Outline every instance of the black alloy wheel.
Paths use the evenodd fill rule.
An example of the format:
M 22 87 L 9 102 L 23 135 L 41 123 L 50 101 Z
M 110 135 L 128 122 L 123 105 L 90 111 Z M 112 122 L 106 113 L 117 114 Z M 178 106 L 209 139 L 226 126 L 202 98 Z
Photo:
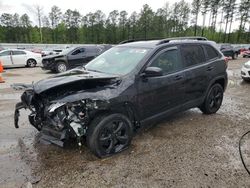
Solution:
M 107 115 L 102 115 L 98 117 L 89 125 L 89 129 L 87 133 L 87 144 L 90 149 L 96 156 L 101 157 L 106 157 L 116 153 L 118 153 L 122 151 L 127 148 L 130 144 L 132 138 L 132 134 L 133 130 L 131 122 L 125 115 L 119 114 L 105 114 Z
M 206 114 L 211 114 L 216 113 L 219 109 L 222 103 L 223 99 L 223 91 L 224 93 L 222 86 L 219 84 L 214 84 L 210 89 L 206 98 L 204 102 L 200 108 L 203 113 Z

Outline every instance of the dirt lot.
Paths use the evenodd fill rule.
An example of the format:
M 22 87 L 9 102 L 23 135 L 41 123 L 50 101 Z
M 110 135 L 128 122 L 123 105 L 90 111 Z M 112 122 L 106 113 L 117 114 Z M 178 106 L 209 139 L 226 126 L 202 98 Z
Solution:
M 34 187 L 233 187 L 250 187 L 250 179 L 240 160 L 238 149 L 238 142 L 241 136 L 250 129 L 250 84 L 243 82 L 240 77 L 240 66 L 249 59 L 237 59 L 229 62 L 228 72 L 229 76 L 229 83 L 222 107 L 217 114 L 209 116 L 203 115 L 197 108 L 170 117 L 164 122 L 146 131 L 141 132 L 134 137 L 131 148 L 118 155 L 102 160 L 96 158 L 85 147 L 79 148 L 75 146 L 67 148 L 61 148 L 51 145 L 44 145 L 38 142 L 39 133 L 34 128 L 30 126 L 26 117 L 27 111 L 21 114 L 20 129 L 14 129 L 13 117 L 14 105 L 19 99 L 21 93 L 11 90 L 9 84 L 16 82 L 30 83 L 51 75 L 38 68 L 29 69 L 25 68 L 7 70 L 3 75 L 7 83 L 0 84 L 0 176 L 0 187 L 16 187 L 27 186 L 27 182 L 31 182 Z M 250 169 L 250 135 L 244 139 L 243 154 Z

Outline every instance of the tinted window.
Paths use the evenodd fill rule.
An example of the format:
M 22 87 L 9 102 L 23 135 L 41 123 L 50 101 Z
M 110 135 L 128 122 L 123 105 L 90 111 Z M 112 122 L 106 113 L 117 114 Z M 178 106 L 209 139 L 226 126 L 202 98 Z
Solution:
M 199 64 L 203 62 L 205 62 L 205 58 L 203 50 L 201 46 L 199 45 L 183 45 L 182 48 L 182 55 L 185 62 L 185 66 L 188 67 Z
M 111 49 L 105 52 L 93 60 L 88 63 L 85 67 L 87 70 L 91 70 L 103 72 L 111 74 L 125 75 L 132 71 L 139 63 L 148 53 L 150 49 L 141 48 L 125 47 L 119 47 L 119 46 Z
M 13 55 L 24 55 L 27 54 L 23 51 L 13 51 Z
M 208 58 L 207 56 L 207 60 L 213 59 L 219 56 L 218 55 L 218 54 L 214 48 L 210 46 L 206 45 L 203 47 L 205 47 L 207 54 Z
M 0 55 L 1 56 L 6 56 L 10 55 L 10 52 L 12 51 L 3 51 L 5 52 L 1 52 Z
M 163 73 L 163 74 L 167 74 L 179 70 L 182 66 L 181 62 L 179 58 L 178 51 L 177 49 L 173 50 L 169 50 L 162 53 L 160 55 L 155 58 L 150 66 L 153 67 L 158 67 L 162 69 Z
M 80 48 L 76 50 L 72 53 L 72 55 L 76 55 L 84 52 L 86 50 L 84 48 Z

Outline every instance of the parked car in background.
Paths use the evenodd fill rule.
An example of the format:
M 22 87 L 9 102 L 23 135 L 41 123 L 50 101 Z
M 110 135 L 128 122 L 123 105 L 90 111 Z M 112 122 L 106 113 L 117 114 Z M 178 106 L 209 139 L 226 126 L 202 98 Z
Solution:
M 241 70 L 241 76 L 244 81 L 248 81 L 249 83 L 250 79 L 250 61 L 249 61 L 245 63 L 244 63 Z
M 237 58 L 239 54 L 237 50 L 230 44 L 218 44 L 219 46 L 220 51 L 222 52 L 224 56 L 229 57 L 231 57 L 233 59 L 237 59 Z
M 83 45 L 85 46 L 74 47 L 63 50 L 62 52 L 56 55 L 53 55 L 45 56 L 42 61 L 42 69 L 54 71 L 58 73 L 64 72 L 70 69 L 87 64 L 90 61 L 102 53 L 107 50 L 104 45 Z
M 64 50 L 60 49 L 44 49 L 46 50 L 42 50 L 41 55 L 42 53 L 42 57 L 44 57 L 50 55 L 55 55 L 60 53 Z
M 243 58 L 244 58 L 248 57 L 249 59 L 250 55 L 250 48 L 247 50 L 242 52 L 242 54 Z
M 31 52 L 31 51 L 16 49 L 10 49 L 6 50 L 2 50 L 0 53 L 0 60 L 2 60 L 4 68 L 10 67 L 25 66 L 30 67 L 34 67 L 38 64 L 41 64 L 41 60 L 42 60 L 41 54 Z
M 227 67 L 224 57 L 221 52 L 213 46 L 211 42 L 193 38 L 176 38 L 148 41 L 125 41 L 107 51 L 91 61 L 84 67 L 77 68 L 40 81 L 31 85 L 19 84 L 12 87 L 25 90 L 21 97 L 21 102 L 17 103 L 15 113 L 15 127 L 18 128 L 19 109 L 31 109 L 29 121 L 41 134 L 40 138 L 48 142 L 63 146 L 65 141 L 70 138 L 75 138 L 80 146 L 85 139 L 88 147 L 97 157 L 106 157 L 124 150 L 129 146 L 136 130 L 144 127 L 151 126 L 173 114 L 197 107 L 205 114 L 214 114 L 220 109 L 227 84 Z M 87 48 L 79 47 L 70 51 L 70 55 L 74 54 L 82 49 L 86 52 Z

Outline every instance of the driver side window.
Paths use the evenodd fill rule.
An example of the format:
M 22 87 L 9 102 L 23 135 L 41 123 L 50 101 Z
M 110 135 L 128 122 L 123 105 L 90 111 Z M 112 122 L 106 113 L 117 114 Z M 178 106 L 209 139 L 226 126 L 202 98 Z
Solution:
M 80 48 L 76 50 L 71 54 L 73 55 L 77 55 L 81 53 L 84 53 L 85 49 L 84 48 Z
M 182 65 L 178 54 L 178 50 L 176 49 L 171 49 L 173 50 L 168 50 L 164 52 L 163 52 L 154 59 L 150 66 L 151 67 L 157 67 L 162 69 L 164 75 L 180 70 L 182 67 Z

